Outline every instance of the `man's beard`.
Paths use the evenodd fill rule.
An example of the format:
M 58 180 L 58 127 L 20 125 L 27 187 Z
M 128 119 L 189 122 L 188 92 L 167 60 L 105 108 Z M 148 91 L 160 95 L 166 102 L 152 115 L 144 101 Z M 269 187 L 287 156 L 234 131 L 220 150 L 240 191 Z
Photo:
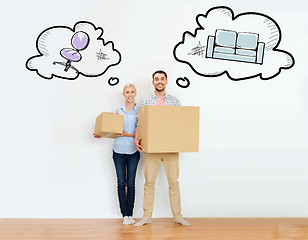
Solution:
M 163 89 L 160 89 L 156 88 L 154 89 L 158 92 L 162 92 L 166 89 L 165 88 L 164 86 Z

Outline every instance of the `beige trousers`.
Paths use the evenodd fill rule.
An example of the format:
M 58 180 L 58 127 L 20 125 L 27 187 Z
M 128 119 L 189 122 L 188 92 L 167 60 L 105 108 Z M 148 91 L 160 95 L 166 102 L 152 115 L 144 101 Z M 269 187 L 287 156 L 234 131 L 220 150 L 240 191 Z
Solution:
M 144 198 L 143 202 L 144 214 L 144 218 L 151 219 L 154 205 L 155 183 L 160 165 L 163 160 L 164 170 L 166 174 L 168 180 L 169 186 L 169 197 L 171 208 L 174 218 L 182 218 L 181 210 L 180 193 L 178 180 L 179 174 L 179 153 L 144 153 L 144 174 L 146 181 L 144 187 Z

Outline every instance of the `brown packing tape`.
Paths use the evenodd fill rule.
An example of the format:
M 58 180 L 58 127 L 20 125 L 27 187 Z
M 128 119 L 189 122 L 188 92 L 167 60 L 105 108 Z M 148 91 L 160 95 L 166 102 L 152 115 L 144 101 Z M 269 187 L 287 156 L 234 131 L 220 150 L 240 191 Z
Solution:
M 104 136 L 104 137 L 108 138 L 109 137 L 115 133 L 109 133 Z

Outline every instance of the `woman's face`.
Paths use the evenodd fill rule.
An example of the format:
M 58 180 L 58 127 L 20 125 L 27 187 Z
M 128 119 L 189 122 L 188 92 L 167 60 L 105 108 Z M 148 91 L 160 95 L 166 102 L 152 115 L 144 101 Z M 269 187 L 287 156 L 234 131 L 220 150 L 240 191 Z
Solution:
M 123 95 L 125 98 L 126 103 L 136 102 L 135 101 L 136 92 L 135 89 L 132 87 L 128 87 L 124 89 Z

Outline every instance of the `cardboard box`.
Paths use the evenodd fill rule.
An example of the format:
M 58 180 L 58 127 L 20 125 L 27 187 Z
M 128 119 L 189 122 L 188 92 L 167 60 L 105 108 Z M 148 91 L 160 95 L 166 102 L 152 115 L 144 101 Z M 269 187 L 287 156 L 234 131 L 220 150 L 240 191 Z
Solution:
M 121 134 L 123 131 L 123 126 L 124 116 L 120 114 L 109 113 L 107 112 L 103 112 L 96 118 L 95 129 L 95 135 L 102 137 L 111 138 L 115 138 L 117 133 Z
M 183 152 L 199 152 L 199 107 L 183 106 L 140 106 L 138 110 L 138 137 L 141 137 L 141 144 L 143 147 L 143 151 L 149 153 Z

